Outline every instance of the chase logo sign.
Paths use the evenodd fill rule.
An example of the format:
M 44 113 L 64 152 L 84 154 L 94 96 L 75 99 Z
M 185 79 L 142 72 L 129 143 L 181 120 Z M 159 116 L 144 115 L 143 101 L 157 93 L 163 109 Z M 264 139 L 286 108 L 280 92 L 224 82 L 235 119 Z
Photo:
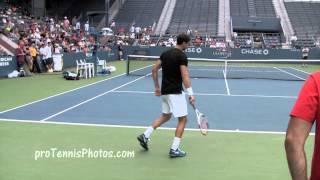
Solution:
M 241 49 L 241 54 L 244 55 L 262 55 L 266 56 L 269 55 L 269 50 L 267 49 Z
M 11 63 L 13 59 L 11 56 L 3 56 L 5 57 L 0 57 L 0 67 L 6 67 L 10 65 L 10 61 Z
M 190 47 L 186 49 L 185 52 L 190 53 L 194 53 L 201 54 L 202 52 L 202 48 L 198 47 L 199 48 L 194 47 Z

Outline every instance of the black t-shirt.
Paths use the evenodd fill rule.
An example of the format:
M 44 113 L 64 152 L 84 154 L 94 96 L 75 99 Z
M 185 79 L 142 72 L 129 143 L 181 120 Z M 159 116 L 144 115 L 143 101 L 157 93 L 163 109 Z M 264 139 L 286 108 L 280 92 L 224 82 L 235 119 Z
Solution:
M 187 57 L 184 53 L 184 52 L 176 48 L 167 51 L 163 53 L 160 57 L 162 69 L 162 80 L 161 93 L 162 95 L 173 94 L 181 94 L 183 90 L 182 82 L 182 78 L 180 68 L 181 64 L 182 65 L 188 66 L 188 62 Z

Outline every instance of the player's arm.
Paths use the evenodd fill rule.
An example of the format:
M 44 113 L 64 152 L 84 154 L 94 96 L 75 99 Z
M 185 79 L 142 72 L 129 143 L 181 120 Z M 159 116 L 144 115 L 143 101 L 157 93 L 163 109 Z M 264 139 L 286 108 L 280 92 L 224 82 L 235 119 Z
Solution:
M 292 117 L 289 123 L 289 124 L 286 136 L 285 145 L 286 152 L 287 156 L 287 159 L 291 175 L 293 180 L 308 180 L 307 173 L 307 161 L 305 152 L 304 147 L 306 140 L 309 134 L 313 124 L 305 120 L 300 119 L 296 117 Z
M 291 117 L 286 134 L 285 145 L 288 163 L 291 175 L 293 180 L 307 180 L 307 168 L 306 157 L 304 147 L 305 143 L 310 131 L 319 111 L 318 109 L 319 105 L 319 97 L 318 86 L 315 80 L 312 75 L 306 81 L 293 108 L 292 112 L 290 113 Z
M 158 72 L 161 67 L 161 60 L 157 60 L 155 64 L 152 69 L 152 75 L 154 83 L 155 90 L 155 94 L 156 96 L 160 96 L 161 94 L 160 87 L 158 79 Z
M 187 92 L 189 96 L 189 100 L 192 105 L 195 101 L 195 99 L 192 87 L 191 88 L 191 84 L 188 68 L 186 65 L 180 65 L 180 69 L 183 82 L 184 87 L 185 87 Z

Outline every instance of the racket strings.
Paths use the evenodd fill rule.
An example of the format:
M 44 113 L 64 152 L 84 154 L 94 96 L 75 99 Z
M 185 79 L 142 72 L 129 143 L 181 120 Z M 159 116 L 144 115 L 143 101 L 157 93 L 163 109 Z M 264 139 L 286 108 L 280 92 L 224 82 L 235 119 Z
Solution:
M 209 126 L 208 121 L 206 118 L 207 117 L 202 116 L 200 119 L 200 128 L 202 133 L 207 134 Z

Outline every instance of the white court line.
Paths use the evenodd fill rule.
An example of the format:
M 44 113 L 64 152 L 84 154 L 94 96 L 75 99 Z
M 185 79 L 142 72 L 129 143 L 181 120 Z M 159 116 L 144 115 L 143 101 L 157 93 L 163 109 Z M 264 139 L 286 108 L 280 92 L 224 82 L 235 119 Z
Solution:
M 0 112 L 0 114 L 2 114 L 8 112 L 25 107 L 36 103 L 40 102 L 56 97 L 72 92 L 77 90 L 81 89 L 98 84 L 106 81 L 111 80 L 116 78 L 121 77 L 126 75 L 126 73 L 122 73 L 124 74 L 115 75 L 117 76 L 112 77 L 102 80 L 86 85 L 73 89 L 54 95 L 41 99 L 24 104 L 7 110 L 3 111 Z M 149 66 L 148 66 L 134 70 L 136 71 L 153 66 L 151 65 Z M 133 70 L 132 72 L 134 72 Z
M 310 75 L 310 73 L 296 68 L 290 67 L 288 68 L 290 68 L 297 71 Z
M 142 79 L 151 74 L 152 73 L 150 73 L 146 75 L 133 80 L 119 86 L 110 90 L 100 94 L 85 101 L 82 101 L 82 102 L 75 105 L 64 110 L 54 114 L 41 120 L 41 121 L 45 121 L 57 116 L 73 109 L 87 103 L 100 97 L 110 93 L 121 88 L 133 83 Z
M 260 95 L 229 95 L 232 97 L 250 97 L 265 98 L 277 98 L 292 99 L 297 99 L 297 96 L 274 96 Z
M 23 107 L 37 103 L 43 101 L 56 97 L 62 95 L 81 89 L 94 85 L 99 83 L 113 79 L 119 77 L 126 75 L 124 72 L 123 74 L 122 74 L 109 78 L 99 81 L 83 86 L 70 90 L 54 95 L 38 100 L 32 102 L 19 106 L 3 111 L 0 112 L 0 114 L 1 114 L 15 110 Z
M 290 75 L 302 80 L 306 80 L 305 79 L 301 77 L 289 72 L 276 67 L 273 67 L 276 69 L 282 72 Z
M 225 94 L 203 93 L 194 93 L 195 96 L 222 96 L 239 97 L 248 97 L 265 98 L 278 98 L 291 99 L 295 99 L 298 97 L 296 96 L 275 96 L 259 95 L 243 95 L 229 94 L 231 95 Z M 123 93 L 140 94 L 152 94 L 155 92 L 145 91 L 114 91 L 111 93 Z
M 226 88 L 227 91 L 227 95 L 231 96 L 229 95 L 231 95 L 228 83 L 225 70 L 223 70 L 223 74 Z
M 99 127 L 114 128 L 118 128 L 137 129 L 145 129 L 149 127 L 147 126 L 139 126 L 119 125 L 115 125 L 101 124 L 81 123 L 60 122 L 48 121 L 43 121 L 25 120 L 5 119 L 0 119 L 0 122 L 10 122 L 25 123 L 38 124 L 42 124 L 51 125 L 49 124 L 58 125 L 76 126 L 93 127 Z M 281 135 L 285 135 L 286 133 L 287 132 L 267 131 L 256 131 L 236 130 L 224 130 L 212 129 L 208 129 L 209 132 L 213 132 L 230 133 L 249 134 L 262 134 Z M 174 128 L 161 127 L 157 129 L 166 130 L 175 130 L 175 128 Z M 195 128 L 187 128 L 184 130 L 189 131 L 199 131 L 199 129 Z M 310 133 L 310 135 L 315 135 L 314 133 Z

